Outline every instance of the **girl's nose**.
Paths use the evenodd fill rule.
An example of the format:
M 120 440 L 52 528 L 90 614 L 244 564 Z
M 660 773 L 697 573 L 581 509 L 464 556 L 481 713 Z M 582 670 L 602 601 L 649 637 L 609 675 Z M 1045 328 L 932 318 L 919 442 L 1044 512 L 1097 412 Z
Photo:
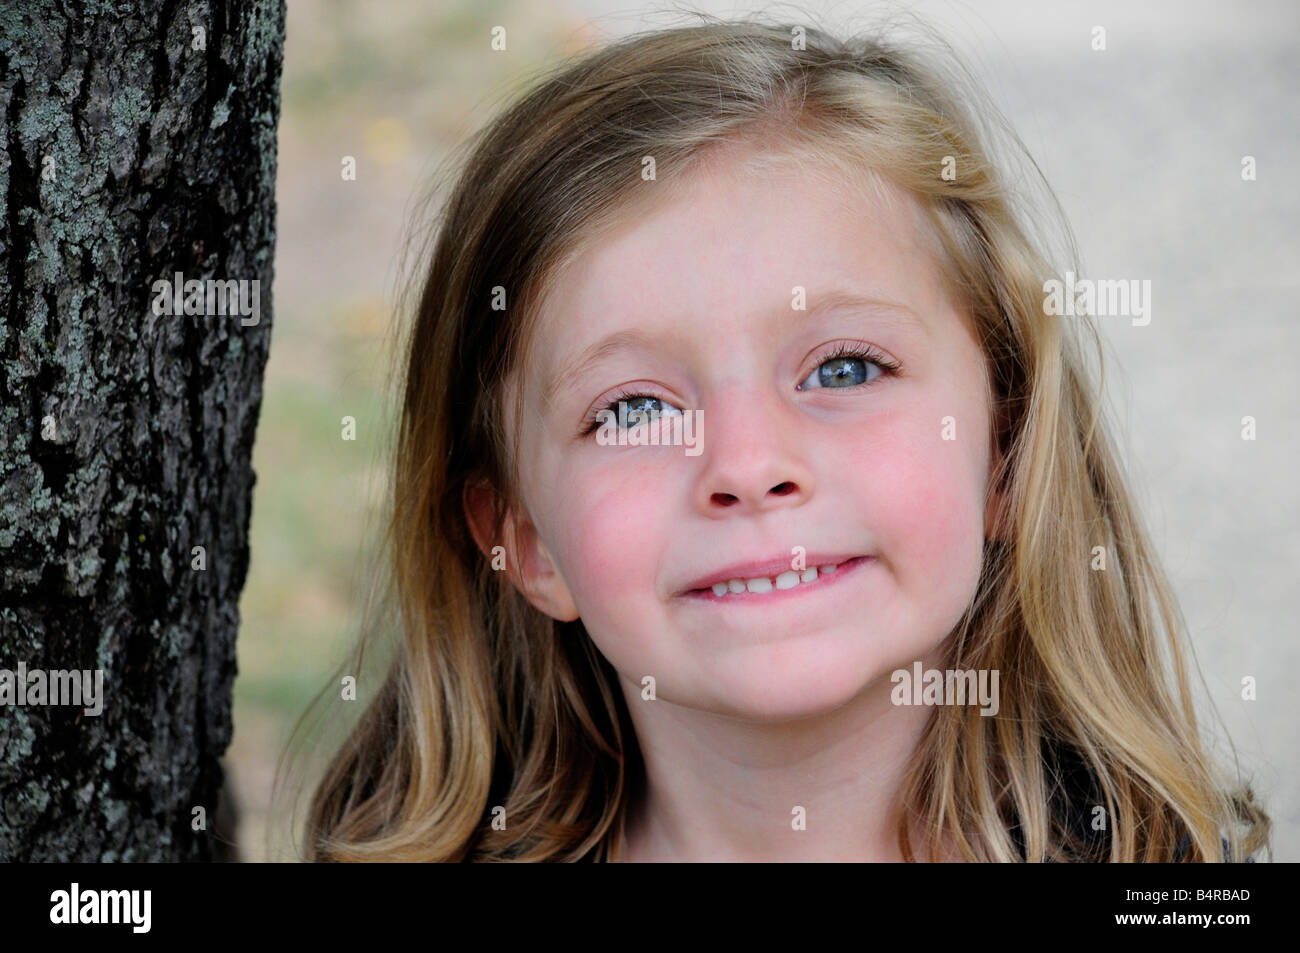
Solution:
M 773 395 L 763 399 L 735 391 L 712 402 L 712 407 L 704 415 L 702 459 L 705 463 L 695 485 L 696 506 L 703 514 L 715 518 L 797 506 L 809 500 L 814 489 L 814 476 L 807 462 L 806 435 L 801 432 L 795 408 Z

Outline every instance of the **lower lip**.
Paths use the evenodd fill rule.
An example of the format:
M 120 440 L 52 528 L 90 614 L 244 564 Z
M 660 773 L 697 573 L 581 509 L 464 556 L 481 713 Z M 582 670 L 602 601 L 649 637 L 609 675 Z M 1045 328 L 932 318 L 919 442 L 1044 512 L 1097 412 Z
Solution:
M 731 604 L 740 605 L 769 605 L 786 601 L 811 593 L 827 590 L 835 586 L 848 576 L 855 576 L 858 571 L 872 561 L 874 557 L 860 556 L 841 563 L 833 573 L 824 573 L 819 570 L 818 577 L 815 581 L 808 583 L 801 582 L 792 588 L 780 590 L 775 588 L 764 593 L 755 593 L 747 591 L 740 593 L 729 592 L 722 596 L 716 595 L 711 588 L 691 591 L 683 594 L 682 598 L 719 605 Z

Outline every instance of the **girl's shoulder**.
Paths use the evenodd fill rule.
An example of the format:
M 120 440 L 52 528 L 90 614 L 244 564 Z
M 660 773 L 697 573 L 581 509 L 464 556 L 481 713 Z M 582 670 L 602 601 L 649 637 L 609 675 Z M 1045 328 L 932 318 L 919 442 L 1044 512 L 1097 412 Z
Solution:
M 1064 745 L 1048 745 L 1045 751 L 1045 760 L 1055 781 L 1049 809 L 1056 819 L 1057 828 L 1066 836 L 1070 856 L 1079 861 L 1105 862 L 1109 856 L 1110 845 L 1108 825 L 1100 825 L 1100 829 L 1095 828 L 1093 822 L 1097 806 L 1104 802 L 1097 779 L 1082 756 L 1076 751 Z M 1026 859 L 1027 850 L 1022 830 L 1017 822 L 1008 829 L 1021 860 Z M 1173 862 L 1183 862 L 1192 846 L 1191 836 L 1184 831 L 1177 842 Z M 1222 837 L 1222 854 L 1218 862 L 1230 862 L 1231 848 L 1228 839 Z M 1243 862 L 1254 863 L 1256 857 L 1250 856 Z
M 1179 841 L 1176 847 L 1174 862 L 1181 862 L 1184 858 L 1191 847 L 1191 840 L 1190 836 L 1185 834 Z M 1222 838 L 1222 862 L 1232 862 L 1230 859 L 1231 850 L 1229 842 L 1227 838 Z M 1255 856 L 1247 856 L 1243 862 L 1248 863 L 1256 863 Z

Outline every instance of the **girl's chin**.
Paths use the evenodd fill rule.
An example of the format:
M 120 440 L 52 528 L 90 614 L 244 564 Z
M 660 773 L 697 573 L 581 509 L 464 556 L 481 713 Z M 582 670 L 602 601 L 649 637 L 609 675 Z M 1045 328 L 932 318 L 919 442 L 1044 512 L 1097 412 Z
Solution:
M 788 722 L 829 716 L 856 703 L 890 706 L 888 674 L 858 669 L 857 673 L 848 662 L 833 673 L 811 674 L 807 678 L 792 674 L 772 676 L 739 684 L 728 678 L 709 698 L 700 698 L 697 707 L 730 717 L 762 724 Z

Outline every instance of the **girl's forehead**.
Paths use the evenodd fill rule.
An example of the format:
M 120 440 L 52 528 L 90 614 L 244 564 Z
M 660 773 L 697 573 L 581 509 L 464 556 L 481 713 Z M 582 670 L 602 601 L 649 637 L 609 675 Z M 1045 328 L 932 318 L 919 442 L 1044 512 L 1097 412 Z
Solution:
M 707 312 L 712 304 L 740 303 L 764 293 L 789 299 L 792 282 L 811 294 L 856 276 L 866 276 L 878 289 L 907 284 L 911 272 L 928 269 L 931 256 L 913 253 L 933 250 L 919 204 L 905 190 L 868 169 L 849 167 L 822 156 L 730 150 L 695 164 L 689 173 L 663 183 L 648 183 L 630 200 L 606 213 L 598 224 L 576 235 L 543 282 L 535 311 L 539 331 L 552 342 L 563 330 L 580 334 L 584 318 L 602 325 L 610 315 L 630 315 L 646 304 Z

